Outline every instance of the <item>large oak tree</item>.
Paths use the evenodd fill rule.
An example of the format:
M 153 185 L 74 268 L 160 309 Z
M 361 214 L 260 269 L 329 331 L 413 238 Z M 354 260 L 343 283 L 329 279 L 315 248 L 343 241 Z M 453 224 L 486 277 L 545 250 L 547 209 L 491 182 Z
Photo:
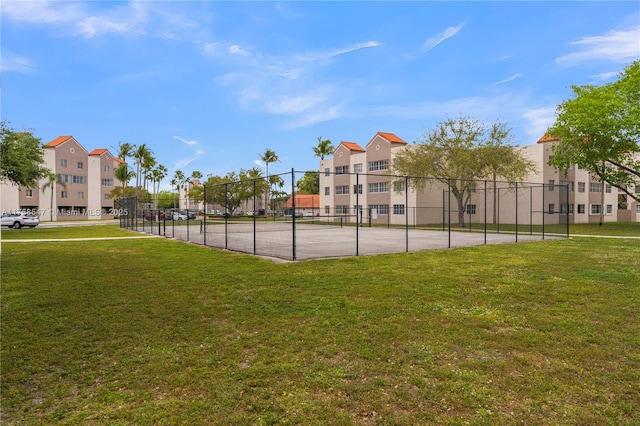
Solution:
M 602 86 L 572 86 L 574 98 L 566 100 L 557 107 L 557 120 L 548 130 L 547 134 L 558 141 L 552 148 L 549 164 L 562 171 L 575 165 L 596 175 L 601 182 L 607 182 L 613 186 L 619 188 L 636 201 L 640 201 L 638 195 L 631 190 L 631 185 L 640 185 L 640 110 L 640 60 L 636 60 L 621 73 L 618 80 Z
M 42 146 L 40 138 L 36 138 L 31 132 L 17 132 L 9 126 L 8 122 L 2 121 L 0 124 L 0 181 L 5 181 L 21 187 L 36 188 L 40 179 L 46 176 L 47 170 L 44 166 L 44 150 Z
M 447 186 L 456 200 L 459 226 L 465 227 L 464 217 L 469 200 L 478 180 L 490 178 L 495 182 L 497 178 L 513 182 L 523 179 L 533 168 L 533 164 L 524 158 L 516 147 L 510 144 L 511 140 L 510 129 L 503 123 L 497 122 L 488 126 L 476 119 L 464 116 L 457 118 L 451 118 L 437 124 L 434 130 L 426 132 L 422 140 L 410 146 L 396 155 L 393 166 L 394 173 L 431 179 L 411 179 L 410 184 L 419 191 L 429 182 L 437 181 Z

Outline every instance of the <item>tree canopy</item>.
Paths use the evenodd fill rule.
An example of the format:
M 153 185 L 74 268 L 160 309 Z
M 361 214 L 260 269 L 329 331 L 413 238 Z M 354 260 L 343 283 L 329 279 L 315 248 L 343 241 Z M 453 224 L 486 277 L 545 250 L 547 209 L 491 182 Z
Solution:
M 512 182 L 523 179 L 534 165 L 524 158 L 516 147 L 510 144 L 511 140 L 510 130 L 504 123 L 496 122 L 489 127 L 475 118 L 463 117 L 451 118 L 437 124 L 435 129 L 426 132 L 422 140 L 408 147 L 397 154 L 393 166 L 394 173 L 419 177 L 429 177 L 448 186 L 458 205 L 459 226 L 464 226 L 464 217 L 466 208 L 476 184 L 476 180 L 490 178 L 495 180 L 498 176 L 502 179 Z M 423 179 L 411 179 L 411 185 L 417 189 L 422 189 L 428 182 Z
M 318 171 L 306 171 L 302 177 L 296 183 L 297 188 L 298 192 L 308 194 L 319 194 L 320 182 L 319 184 L 320 178 Z
M 9 126 L 8 122 L 2 121 L 0 124 L 0 181 L 6 181 L 13 184 L 30 188 L 34 188 L 38 186 L 38 180 L 46 176 L 47 169 L 43 166 L 44 162 L 44 150 L 42 146 L 40 138 L 36 138 L 31 132 L 17 132 Z
M 331 140 L 327 139 L 323 141 L 322 136 L 319 136 L 317 140 L 317 146 L 313 147 L 314 155 L 324 161 L 325 156 L 332 154 L 334 150 Z
M 268 184 L 262 175 L 262 172 L 256 168 L 246 170 L 242 168 L 239 173 L 233 172 L 228 173 L 224 176 L 212 176 L 207 179 L 203 186 L 194 186 L 189 192 L 189 196 L 192 200 L 199 201 L 204 201 L 208 204 L 217 204 L 225 207 L 229 213 L 233 214 L 244 202 L 263 193 L 268 188 Z M 206 199 L 205 196 L 205 186 L 206 188 Z
M 549 164 L 562 171 L 575 165 L 596 175 L 599 179 L 623 190 L 629 196 L 638 201 L 638 195 L 629 190 L 628 186 L 640 184 L 640 145 L 640 60 L 636 60 L 621 73 L 618 80 L 601 86 L 572 86 L 574 97 L 563 102 L 557 108 L 557 117 L 555 123 L 547 130 L 547 135 L 559 141 L 553 146 Z

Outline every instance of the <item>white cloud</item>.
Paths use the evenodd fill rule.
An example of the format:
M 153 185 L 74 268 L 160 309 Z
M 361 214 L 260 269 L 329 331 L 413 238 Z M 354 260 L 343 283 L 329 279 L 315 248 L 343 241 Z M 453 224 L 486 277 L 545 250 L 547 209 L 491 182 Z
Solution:
M 48 26 L 55 29 L 55 36 L 70 37 L 78 36 L 88 39 L 107 34 L 130 35 L 146 35 L 151 33 L 160 38 L 180 40 L 180 35 L 175 31 L 184 29 L 195 30 L 198 26 L 194 22 L 181 16 L 173 6 L 170 11 L 160 2 L 142 1 L 120 2 L 96 2 L 90 1 L 80 2 L 58 1 L 10 1 L 2 3 L 2 9 L 3 19 L 21 23 Z M 157 32 L 150 29 L 151 25 L 159 28 Z
M 197 141 L 193 140 L 188 140 L 179 136 L 173 136 L 173 138 L 188 145 L 194 145 L 198 143 Z
M 618 76 L 619 72 L 615 71 L 613 72 L 606 72 L 598 74 L 591 76 L 593 78 L 597 80 L 608 80 Z
M 531 136 L 537 139 L 544 135 L 549 127 L 555 122 L 556 116 L 556 106 L 549 106 L 545 107 L 536 108 L 523 112 L 522 117 L 530 123 L 526 128 L 526 132 Z
M 507 83 L 512 81 L 522 76 L 522 74 L 521 73 L 517 73 L 512 76 L 494 83 L 494 85 L 498 85 Z
M 320 91 L 316 91 L 296 96 L 282 97 L 276 100 L 269 100 L 264 103 L 267 111 L 273 114 L 296 114 L 301 113 L 309 109 L 322 103 L 327 97 Z
M 215 52 L 219 43 L 217 42 L 211 42 L 209 43 L 205 43 L 203 46 L 203 50 L 205 54 L 211 54 Z
M 442 43 L 448 39 L 454 36 L 463 28 L 464 24 L 461 24 L 455 27 L 448 27 L 447 29 L 433 37 L 430 38 L 423 43 L 421 50 L 422 53 L 426 52 L 434 48 Z
M 285 129 L 292 129 L 306 127 L 318 123 L 332 120 L 338 118 L 342 112 L 340 106 L 333 106 L 327 108 L 317 109 L 306 114 L 296 119 L 287 122 L 284 126 Z
M 572 45 L 577 46 L 580 50 L 568 54 L 557 58 L 555 62 L 559 65 L 568 66 L 573 66 L 585 62 L 596 60 L 602 60 L 617 61 L 621 62 L 635 59 L 640 57 L 640 26 L 627 30 L 612 30 L 607 32 L 603 35 L 595 36 L 586 36 L 579 40 L 569 43 Z
M 380 46 L 379 42 L 373 41 L 368 41 L 366 42 L 358 43 L 341 48 L 339 48 L 327 51 L 309 52 L 296 55 L 294 59 L 301 61 L 314 61 L 328 59 L 341 55 L 354 52 L 363 49 L 371 48 Z
M 36 70 L 36 65 L 28 58 L 24 56 L 18 55 L 9 50 L 4 48 L 2 52 L 2 59 L 0 63 L 0 70 L 4 72 L 16 72 L 28 75 L 34 74 Z
M 245 56 L 250 56 L 250 52 L 247 51 L 242 49 L 239 45 L 235 44 L 229 47 L 229 53 L 234 55 Z

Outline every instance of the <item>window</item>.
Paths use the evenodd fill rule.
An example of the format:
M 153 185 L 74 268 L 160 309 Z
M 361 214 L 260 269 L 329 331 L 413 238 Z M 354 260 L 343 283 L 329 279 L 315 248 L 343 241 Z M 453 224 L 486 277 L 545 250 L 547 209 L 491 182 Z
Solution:
M 611 193 L 612 191 L 611 185 L 610 184 L 606 184 L 605 187 L 605 192 L 607 193 Z
M 636 207 L 636 213 L 640 213 L 640 205 L 639 203 Z
M 78 198 L 80 199 L 84 199 L 84 192 L 78 192 Z
M 562 213 L 566 213 L 573 214 L 574 212 L 574 205 L 572 204 L 561 204 L 560 207 L 560 212 Z
M 555 210 L 555 205 L 554 203 L 550 203 L 548 206 L 548 213 L 550 214 L 554 214 Z
M 611 204 L 607 204 L 606 207 L 606 214 L 608 215 L 612 215 L 613 213 L 613 205 Z
M 63 183 L 71 183 L 72 177 L 71 175 L 63 174 L 59 174 L 58 178 L 58 182 Z
M 354 164 L 354 173 L 362 173 L 363 170 L 362 163 L 356 163 L 358 164 Z
M 591 182 L 589 186 L 590 190 L 590 192 L 594 193 L 598 193 L 602 192 L 602 184 L 598 182 Z
M 26 189 L 26 197 L 29 198 L 33 198 L 33 190 L 31 189 Z
M 325 195 L 328 196 L 330 195 L 330 187 L 326 187 L 324 188 L 325 190 Z
M 76 184 L 82 184 L 86 183 L 86 178 L 83 176 L 75 176 L 74 174 L 73 179 L 73 183 Z
M 325 176 L 330 176 L 330 168 L 326 168 L 324 169 L 325 173 Z
M 471 184 L 470 182 L 469 188 L 469 192 L 474 193 L 476 192 L 476 185 L 473 181 Z
M 403 192 L 405 189 L 405 182 L 403 181 L 397 181 L 393 183 L 394 191 L 397 192 Z
M 67 198 L 68 194 L 67 195 L 67 191 L 63 191 L 65 190 L 61 191 L 61 198 Z
M 585 192 L 585 182 L 578 182 L 578 192 L 583 193 Z
M 574 192 L 574 182 L 572 181 L 560 181 L 560 185 L 565 186 L 563 187 L 568 188 L 569 191 Z
M 636 194 L 640 194 L 640 185 L 635 185 L 635 192 Z
M 591 204 L 590 207 L 590 214 L 592 215 L 596 215 L 601 213 L 601 205 L 599 204 Z
M 551 179 L 548 182 L 548 187 L 549 191 L 554 191 L 555 189 L 555 180 Z
M 348 174 L 349 172 L 349 166 L 347 165 L 343 166 L 339 166 L 335 167 L 335 173 L 338 174 Z
M 349 192 L 349 186 L 347 185 L 342 185 L 340 186 L 336 186 L 335 189 L 335 194 L 338 195 L 348 194 Z
M 65 167 L 67 167 L 67 160 L 65 159 L 61 159 L 61 164 L 60 162 L 61 167 L 67 168 Z
M 368 163 L 369 167 L 369 171 L 378 171 L 387 170 L 388 168 L 389 160 L 379 160 L 377 161 L 373 161 Z
M 466 213 L 470 215 L 475 215 L 476 213 L 476 205 L 474 204 L 468 204 L 466 207 Z
M 370 183 L 369 186 L 369 193 L 379 193 L 388 192 L 388 182 L 379 182 L 377 183 Z
M 110 167 L 109 165 L 105 165 L 104 167 L 104 171 L 105 173 L 109 173 L 110 171 Z
M 358 185 L 354 185 L 354 194 L 362 194 L 363 192 L 363 185 L 361 184 L 356 184 Z
M 387 205 L 370 205 L 369 208 L 372 215 L 374 210 L 376 211 L 378 215 L 388 215 L 389 211 L 389 206 Z
M 580 214 L 584 214 L 585 212 L 585 205 L 583 204 L 578 204 L 577 207 L 577 213 Z
M 83 169 L 84 167 L 84 166 L 83 162 L 79 161 L 77 163 L 77 168 L 79 169 Z
M 362 214 L 362 210 L 363 211 L 362 205 L 354 205 L 354 213 L 357 214 Z
M 396 215 L 404 215 L 405 213 L 405 205 L 403 204 L 394 204 L 393 207 L 393 214 Z
M 109 200 L 110 198 L 109 193 L 104 193 L 104 198 L 105 200 Z
M 102 186 L 113 186 L 113 179 L 104 179 L 104 178 L 101 180 Z
M 326 215 L 330 215 L 331 211 L 331 209 L 329 205 L 325 205 L 325 213 Z
M 349 207 L 346 205 L 337 205 L 336 208 L 336 213 L 339 214 L 348 214 L 349 210 Z

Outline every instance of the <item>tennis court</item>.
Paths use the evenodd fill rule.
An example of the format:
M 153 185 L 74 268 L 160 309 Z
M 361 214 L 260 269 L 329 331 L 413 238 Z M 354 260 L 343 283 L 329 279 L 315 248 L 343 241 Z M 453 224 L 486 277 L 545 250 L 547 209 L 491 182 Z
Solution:
M 412 252 L 426 250 L 441 249 L 488 244 L 500 244 L 541 240 L 556 237 L 548 235 L 531 233 L 497 233 L 477 231 L 429 230 L 422 229 L 357 226 L 339 222 L 301 219 L 296 221 L 271 221 L 267 220 L 247 221 L 219 221 L 215 223 L 196 221 L 185 223 L 168 222 L 147 227 L 139 230 L 197 244 L 268 257 L 272 257 L 287 260 L 306 260 L 320 258 L 358 256 L 375 254 Z

